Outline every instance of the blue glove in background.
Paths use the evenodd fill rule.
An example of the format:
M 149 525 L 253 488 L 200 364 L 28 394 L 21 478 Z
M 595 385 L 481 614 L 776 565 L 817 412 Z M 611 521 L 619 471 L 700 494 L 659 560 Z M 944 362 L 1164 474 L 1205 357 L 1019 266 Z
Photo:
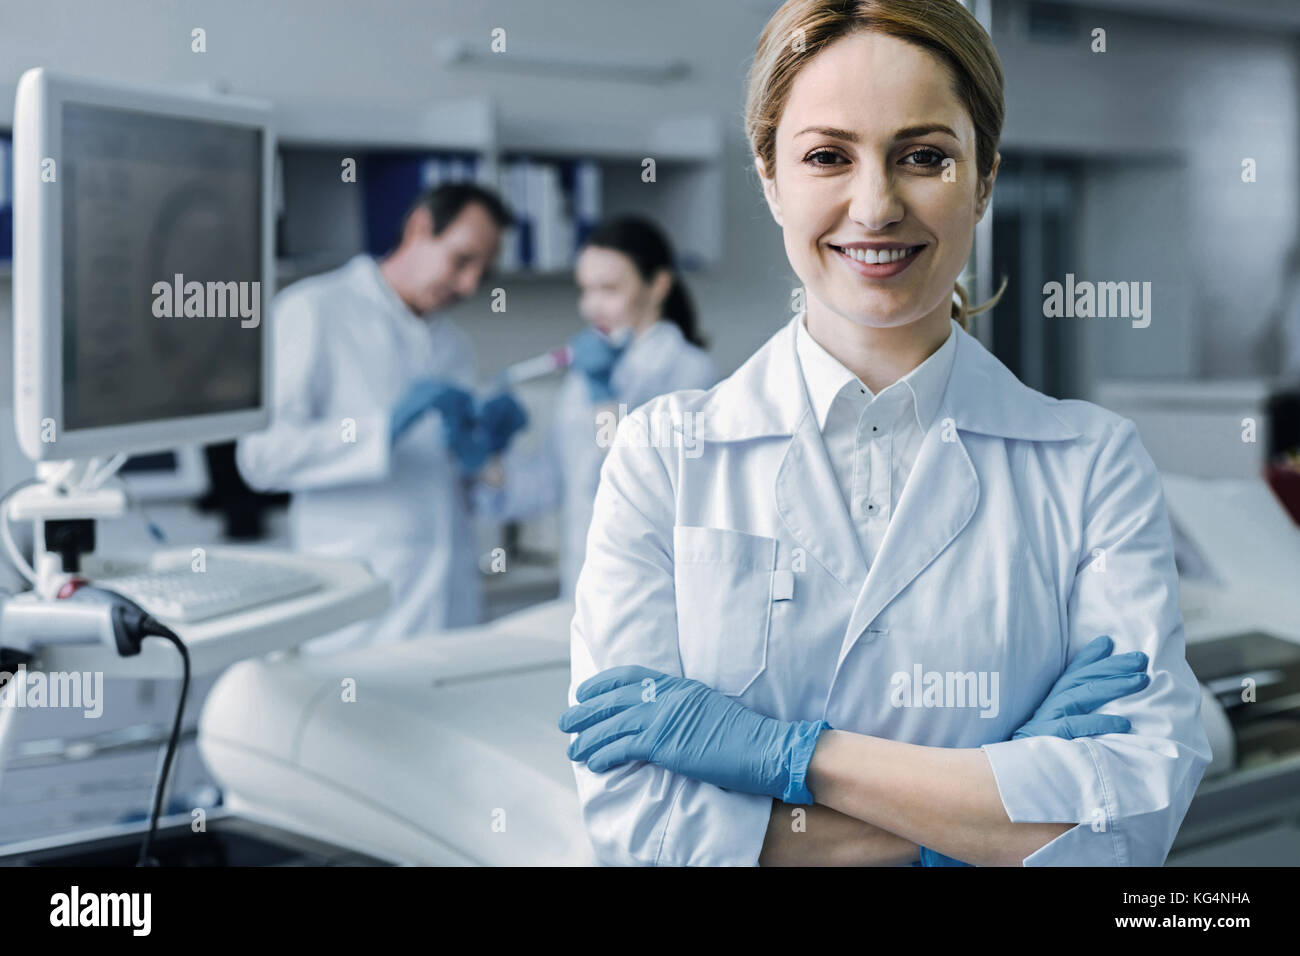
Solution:
M 1029 721 L 1014 732 L 1011 739 L 1048 735 L 1071 739 L 1083 736 L 1130 732 L 1131 722 L 1117 715 L 1092 714 L 1093 710 L 1143 689 L 1149 684 L 1150 678 L 1145 672 L 1149 660 L 1144 652 L 1132 652 L 1111 656 L 1114 641 L 1104 634 L 1088 644 L 1070 662 Z M 920 866 L 970 866 L 921 846 Z
M 528 424 L 528 415 L 522 406 L 509 393 L 501 393 L 484 402 L 478 413 L 478 426 L 489 455 L 496 454 L 505 449 L 513 436 Z
M 676 773 L 734 791 L 766 795 L 793 804 L 811 804 L 815 801 L 804 780 L 821 731 L 830 728 L 825 721 L 785 721 L 763 715 L 696 680 L 666 675 L 637 665 L 606 669 L 583 682 L 576 691 L 577 703 L 560 715 L 560 730 L 579 735 L 568 747 L 568 756 L 598 774 L 629 761 L 645 760 Z
M 472 426 L 473 414 L 473 398 L 468 392 L 447 382 L 432 378 L 422 378 L 414 381 L 394 407 L 390 420 L 390 443 L 396 443 L 426 412 L 436 409 L 442 413 L 445 421 L 449 421 L 458 428 L 468 421 Z
M 574 336 L 569 343 L 572 350 L 571 367 L 583 373 L 586 378 L 592 401 L 599 404 L 615 398 L 612 388 L 611 379 L 614 367 L 626 348 L 626 344 L 617 346 L 594 328 L 589 328 Z

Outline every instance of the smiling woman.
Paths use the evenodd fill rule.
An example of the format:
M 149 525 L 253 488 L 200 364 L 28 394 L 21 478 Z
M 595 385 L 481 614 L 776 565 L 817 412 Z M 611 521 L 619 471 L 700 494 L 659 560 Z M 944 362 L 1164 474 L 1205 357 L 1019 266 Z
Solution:
M 764 195 L 806 294 L 806 308 L 715 389 L 665 394 L 628 415 L 603 469 L 576 594 L 570 708 L 563 716 L 588 832 L 602 862 L 646 864 L 800 864 L 1157 865 L 1163 862 L 1209 758 L 1197 684 L 1186 661 L 1171 537 L 1159 477 L 1131 422 L 1085 401 L 1060 401 L 1029 389 L 963 328 L 968 312 L 958 279 L 994 187 L 1003 114 L 1002 73 L 990 38 L 958 0 L 787 0 L 763 32 L 748 81 L 747 126 Z M 636 441 L 656 422 L 690 417 L 697 423 L 694 455 L 665 442 Z M 985 693 L 899 694 L 897 675 L 930 675 Z
M 959 3 L 785 3 L 763 32 L 749 76 L 745 127 L 773 216 L 786 227 L 787 251 L 800 278 L 828 274 L 827 304 L 846 315 L 868 311 L 893 314 L 898 323 L 914 320 L 918 309 L 937 312 L 935 326 L 945 310 L 966 329 L 968 317 L 993 307 L 1002 292 L 973 310 L 960 283 L 944 277 L 958 274 L 969 257 L 974 226 L 986 211 L 998 165 L 997 147 L 1004 120 L 1003 75 L 993 44 Z M 890 227 L 903 204 L 914 214 L 907 236 Z M 885 279 L 911 272 L 907 282 L 863 287 L 854 277 Z M 859 233 L 866 229 L 898 234 L 864 239 Z

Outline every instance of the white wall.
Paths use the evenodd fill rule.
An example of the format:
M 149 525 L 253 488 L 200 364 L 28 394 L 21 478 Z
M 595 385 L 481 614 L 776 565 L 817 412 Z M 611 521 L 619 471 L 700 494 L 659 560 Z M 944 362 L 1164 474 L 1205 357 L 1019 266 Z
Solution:
M 1006 71 L 1008 116 L 1003 149 L 1036 146 L 1106 160 L 1089 167 L 1079 210 L 1079 259 L 1075 277 L 1099 280 L 1146 279 L 1158 285 L 1152 329 L 1127 332 L 1090 329 L 1094 377 L 1116 375 L 1165 377 L 1186 372 L 1229 377 L 1276 371 L 1277 354 L 1270 351 L 1272 310 L 1281 291 L 1283 260 L 1297 233 L 1300 194 L 1293 159 L 1300 142 L 1300 73 L 1295 34 L 1197 22 L 1185 24 L 1100 10 L 1076 10 L 1079 36 L 1066 45 L 1027 38 L 1023 3 L 999 3 L 993 34 Z M 1087 37 L 1095 26 L 1107 30 L 1107 53 L 1090 53 Z M 1257 160 L 1258 182 L 1241 182 L 1241 162 L 1246 156 Z

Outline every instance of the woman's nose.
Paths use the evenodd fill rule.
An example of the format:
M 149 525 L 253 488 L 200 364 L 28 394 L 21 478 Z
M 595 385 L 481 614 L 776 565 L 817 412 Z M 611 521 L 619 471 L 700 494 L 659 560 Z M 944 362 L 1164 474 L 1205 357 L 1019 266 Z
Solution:
M 865 164 L 859 167 L 848 186 L 852 191 L 848 213 L 850 218 L 865 229 L 874 232 L 881 231 L 902 219 L 904 206 L 898 191 L 896 179 L 885 169 Z

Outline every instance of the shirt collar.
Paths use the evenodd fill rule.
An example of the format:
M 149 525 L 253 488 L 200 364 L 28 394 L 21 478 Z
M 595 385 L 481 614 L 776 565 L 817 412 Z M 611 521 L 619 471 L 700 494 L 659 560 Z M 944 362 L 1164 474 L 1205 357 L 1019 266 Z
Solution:
M 871 395 L 870 390 L 849 370 L 812 338 L 805 325 L 805 314 L 799 314 L 796 324 L 796 350 L 808 390 L 809 398 L 820 429 L 824 429 L 831 405 L 844 388 L 851 384 Z M 897 381 L 881 391 L 881 396 L 895 389 L 909 393 L 918 425 L 923 433 L 927 430 L 942 400 L 950 376 L 956 349 L 956 335 L 950 322 L 949 334 L 942 345 L 923 362 Z

